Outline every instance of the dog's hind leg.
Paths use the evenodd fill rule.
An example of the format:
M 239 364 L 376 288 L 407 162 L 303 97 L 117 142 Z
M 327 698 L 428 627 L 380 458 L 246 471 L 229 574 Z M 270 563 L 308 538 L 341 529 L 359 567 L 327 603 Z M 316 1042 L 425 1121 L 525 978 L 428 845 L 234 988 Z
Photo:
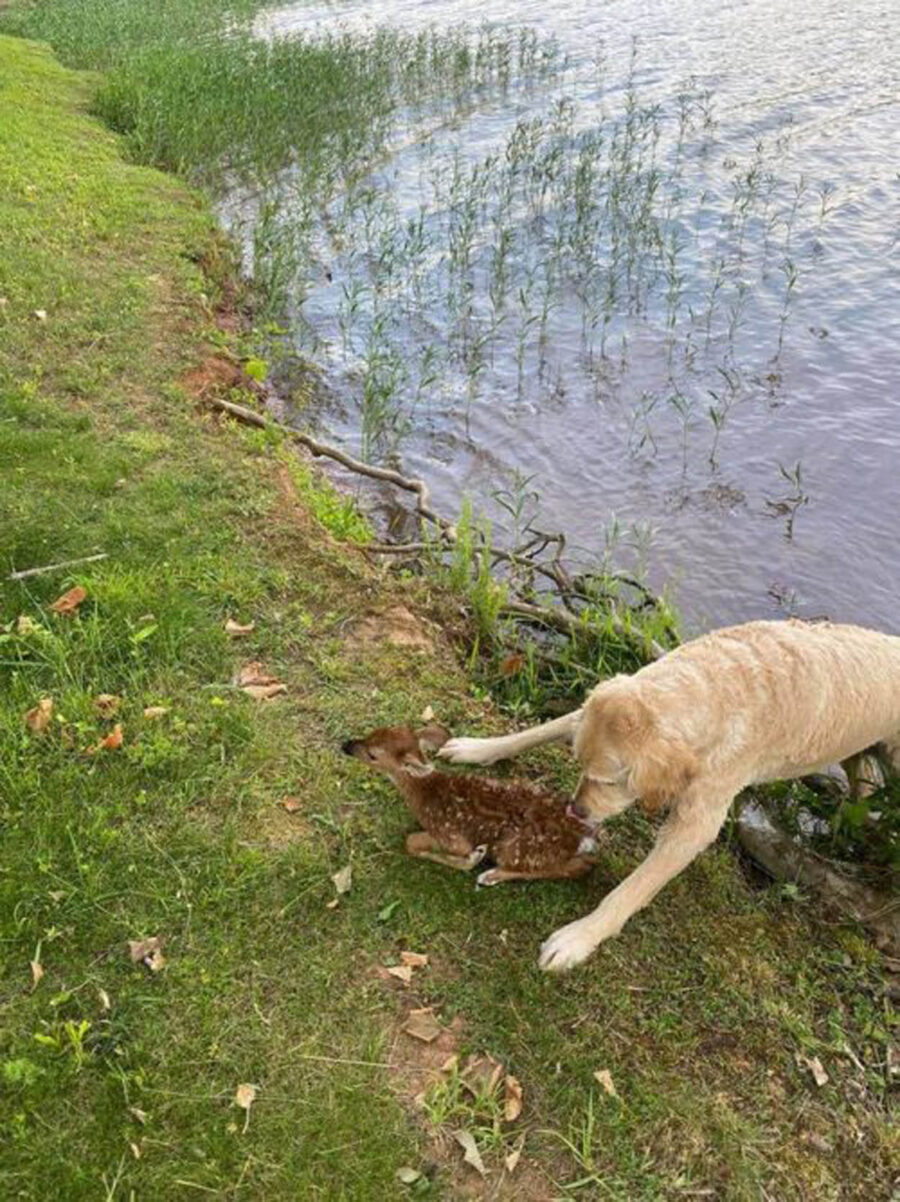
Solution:
M 563 971 L 586 960 L 601 942 L 618 934 L 631 916 L 649 903 L 658 892 L 714 840 L 725 820 L 733 795 L 730 791 L 724 796 L 693 801 L 682 810 L 675 810 L 660 829 L 654 847 L 642 863 L 606 897 L 592 913 L 555 931 L 542 946 L 539 964 L 546 971 Z
M 471 738 L 463 737 L 450 739 L 438 752 L 438 756 L 457 763 L 490 764 L 502 759 L 513 757 L 523 752 L 550 742 L 572 740 L 582 714 L 581 709 L 536 727 L 507 735 L 490 738 Z

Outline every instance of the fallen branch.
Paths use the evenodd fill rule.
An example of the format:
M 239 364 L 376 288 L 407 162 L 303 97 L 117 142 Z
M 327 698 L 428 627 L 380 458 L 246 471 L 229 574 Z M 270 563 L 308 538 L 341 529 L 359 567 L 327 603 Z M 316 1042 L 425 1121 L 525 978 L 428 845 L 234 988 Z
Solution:
M 511 615 L 524 617 L 551 627 L 568 634 L 574 634 L 584 630 L 584 623 L 578 616 L 556 608 L 518 601 L 509 601 L 503 605 L 502 611 Z M 611 622 L 614 630 L 623 637 L 635 637 L 615 613 L 610 613 Z M 650 639 L 648 646 L 653 659 L 661 659 L 667 652 L 656 640 Z
M 7 579 L 11 581 L 18 581 L 28 578 L 79 565 L 103 560 L 108 557 L 108 553 L 98 553 L 92 555 L 23 570 L 12 572 Z
M 441 537 L 438 550 L 457 545 L 456 526 L 431 509 L 429 489 L 423 480 L 406 476 L 395 470 L 369 465 L 294 428 L 273 420 L 265 414 L 213 395 L 203 397 L 206 403 L 246 424 L 265 429 L 274 428 L 306 447 L 313 455 L 332 459 L 354 473 L 391 484 L 416 495 L 416 512 L 439 529 Z M 535 531 L 532 540 L 522 549 L 511 551 L 488 547 L 482 536 L 478 550 L 489 555 L 494 563 L 501 562 L 539 575 L 551 582 L 566 603 L 566 596 L 581 596 L 574 591 L 571 578 L 559 558 L 566 543 L 563 535 L 551 535 Z M 506 613 L 542 623 L 568 635 L 584 629 L 583 623 L 577 614 L 568 610 L 536 605 L 520 601 L 510 601 L 502 608 Z M 372 553 L 393 555 L 416 554 L 434 550 L 436 545 L 421 541 L 402 544 L 368 544 L 364 549 Z M 551 542 L 557 543 L 557 551 L 550 565 L 539 562 L 522 552 L 546 547 Z M 624 623 L 611 609 L 610 616 L 613 628 L 621 637 L 635 639 Z M 655 640 L 650 640 L 648 645 L 653 658 L 660 659 L 667 651 Z
M 390 483 L 403 490 L 417 495 L 416 508 L 419 515 L 443 531 L 455 534 L 454 525 L 436 513 L 430 506 L 430 492 L 424 480 L 404 476 L 395 470 L 373 466 L 360 461 L 340 450 L 315 440 L 311 436 L 243 406 L 216 396 L 206 396 L 205 402 L 247 424 L 266 429 L 273 428 L 305 446 L 314 456 L 330 458 L 355 473 L 374 479 Z

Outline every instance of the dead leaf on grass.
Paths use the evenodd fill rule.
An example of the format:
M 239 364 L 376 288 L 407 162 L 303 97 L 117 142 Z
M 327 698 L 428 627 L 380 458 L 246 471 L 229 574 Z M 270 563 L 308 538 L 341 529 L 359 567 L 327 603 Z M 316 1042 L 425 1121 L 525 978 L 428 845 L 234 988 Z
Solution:
M 481 1095 L 492 1095 L 497 1088 L 505 1073 L 504 1066 L 488 1054 L 481 1056 L 470 1056 L 465 1063 L 461 1075 L 461 1082 L 475 1098 Z
M 87 596 L 86 590 L 81 586 L 75 586 L 59 597 L 54 603 L 49 606 L 50 611 L 60 615 L 70 615 L 76 612 L 78 608 Z
M 462 1130 L 454 1133 L 454 1137 L 464 1151 L 464 1160 L 479 1173 L 482 1177 L 486 1177 L 486 1170 L 473 1135 L 468 1131 Z
M 808 1068 L 812 1075 L 816 1085 L 821 1088 L 829 1082 L 829 1076 L 818 1057 L 807 1057 L 797 1053 L 796 1060 L 799 1066 Z
M 26 725 L 33 733 L 40 734 L 44 733 L 52 720 L 54 705 L 52 697 L 45 697 L 37 705 L 26 713 L 25 718 Z
M 291 813 L 297 812 L 303 808 L 303 802 L 299 797 L 287 796 L 281 800 L 279 804 L 286 812 Z
M 145 939 L 128 942 L 131 959 L 134 963 L 143 963 L 152 973 L 158 973 L 164 967 L 166 962 L 161 950 L 161 941 L 159 937 L 155 936 Z
M 411 1010 L 403 1030 L 412 1037 L 422 1042 L 431 1043 L 441 1035 L 442 1028 L 435 1015 L 432 1007 Z
M 418 953 L 407 951 L 401 951 L 400 956 L 402 964 L 407 965 L 414 969 L 420 967 L 424 967 L 428 965 L 428 958 L 427 954 Z
M 229 617 L 226 621 L 224 627 L 227 634 L 234 638 L 243 637 L 250 634 L 255 628 L 255 623 L 241 624 Z
M 141 1125 L 145 1125 L 147 1121 L 147 1113 L 138 1107 L 134 1106 L 129 1106 L 129 1112 Z
M 135 1159 L 138 1160 L 142 1157 L 142 1151 L 140 1147 L 137 1143 L 130 1141 L 129 1144 L 130 1149 Z
M 402 1166 L 396 1170 L 395 1175 L 400 1182 L 406 1185 L 411 1185 L 419 1181 L 422 1176 L 421 1172 L 409 1166 Z
M 413 970 L 411 966 L 407 965 L 396 965 L 386 967 L 386 972 L 393 977 L 402 981 L 405 985 L 409 985 L 411 981 Z
M 158 706 L 150 706 L 143 709 L 143 718 L 149 721 L 155 720 L 163 716 L 169 712 L 168 707 Z
M 519 1138 L 511 1151 L 506 1156 L 504 1161 L 507 1172 L 513 1174 L 520 1160 L 524 1147 L 526 1137 L 524 1132 Z
M 47 319 L 47 314 L 46 310 L 41 309 L 37 309 L 33 311 L 33 316 L 39 321 L 44 323 Z
M 352 865 L 348 864 L 336 873 L 332 875 L 331 879 L 333 883 L 338 896 L 344 895 L 350 891 L 352 887 Z
M 525 656 L 520 653 L 513 653 L 502 660 L 499 666 L 500 675 L 507 677 L 515 675 L 521 671 L 524 667 L 526 662 Z
M 435 712 L 432 705 L 426 706 L 421 715 L 421 721 L 428 723 L 433 721 L 435 717 Z
M 32 993 L 36 988 L 44 975 L 45 971 L 41 963 L 37 960 L 31 960 L 30 966 L 32 977 Z
M 596 1070 L 593 1075 L 595 1079 L 602 1087 L 609 1096 L 619 1097 L 611 1075 L 610 1071 L 606 1069 L 601 1070 Z
M 287 685 L 270 674 L 259 661 L 250 661 L 242 666 L 234 681 L 240 689 L 255 699 L 260 700 L 266 700 L 288 691 Z
M 243 1083 L 238 1085 L 233 1103 L 245 1111 L 245 1120 L 243 1131 L 245 1134 L 249 1126 L 250 1110 L 256 1098 L 257 1092 L 257 1086 L 247 1083 Z
M 507 1075 L 504 1080 L 504 1118 L 506 1122 L 514 1122 L 521 1114 L 523 1102 L 523 1094 L 522 1087 L 517 1078 L 511 1075 Z
M 121 696 L 105 693 L 101 693 L 94 698 L 94 707 L 99 716 L 106 718 L 112 717 L 117 711 L 121 702 Z
M 111 1011 L 111 1003 L 109 995 L 105 989 L 99 988 L 98 991 L 98 998 L 100 1003 L 101 1011 L 106 1012 Z
M 111 732 L 96 744 L 85 749 L 86 754 L 92 755 L 102 750 L 115 750 L 121 748 L 123 741 L 123 729 L 121 724 L 117 723 Z

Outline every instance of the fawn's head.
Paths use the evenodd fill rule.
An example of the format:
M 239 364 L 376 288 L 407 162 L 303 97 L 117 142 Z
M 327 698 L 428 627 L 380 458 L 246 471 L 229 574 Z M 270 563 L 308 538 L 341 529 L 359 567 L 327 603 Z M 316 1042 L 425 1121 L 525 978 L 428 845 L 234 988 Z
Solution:
M 409 725 L 376 729 L 363 738 L 347 740 L 342 746 L 342 750 L 372 768 L 392 776 L 403 773 L 415 776 L 424 775 L 432 771 L 426 757 L 428 753 L 438 750 L 450 737 L 450 732 L 438 725 L 432 724 L 415 731 Z

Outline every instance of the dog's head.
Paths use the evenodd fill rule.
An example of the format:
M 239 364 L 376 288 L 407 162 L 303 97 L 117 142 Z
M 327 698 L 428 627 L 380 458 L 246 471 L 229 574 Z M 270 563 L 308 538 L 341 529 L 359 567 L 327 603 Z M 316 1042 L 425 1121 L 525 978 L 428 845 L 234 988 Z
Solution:
M 405 773 L 413 775 L 424 775 L 431 771 L 427 758 L 428 753 L 438 750 L 450 737 L 450 732 L 438 725 L 432 724 L 415 731 L 409 726 L 378 728 L 362 738 L 348 740 L 341 746 L 344 753 L 353 756 L 370 767 L 390 775 Z
M 575 813 L 589 823 L 599 823 L 637 801 L 650 812 L 658 811 L 681 797 L 696 775 L 698 768 L 695 755 L 685 742 L 665 731 L 660 717 L 628 677 L 621 677 L 599 687 L 588 700 L 575 738 L 575 753 L 582 767 L 582 775 L 572 803 Z

